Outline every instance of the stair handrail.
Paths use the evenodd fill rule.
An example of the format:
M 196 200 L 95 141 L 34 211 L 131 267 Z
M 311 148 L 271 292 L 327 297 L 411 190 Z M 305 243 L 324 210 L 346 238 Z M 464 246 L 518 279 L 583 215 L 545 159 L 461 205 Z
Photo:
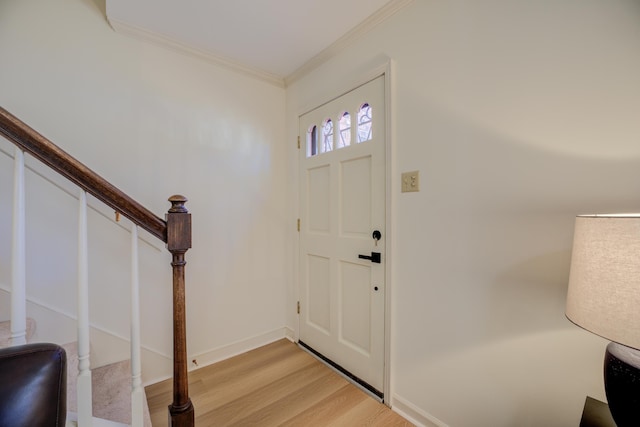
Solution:
M 118 212 L 162 241 L 167 244 L 167 227 L 166 222 L 76 159 L 2 107 L 0 107 L 0 133 L 16 145 L 52 169 Z
M 187 356 L 186 347 L 185 268 L 186 263 L 184 255 L 191 246 L 191 215 L 184 205 L 187 200 L 184 196 L 178 195 L 171 196 L 168 200 L 172 205 L 166 215 L 166 221 L 157 216 L 138 202 L 116 187 L 5 109 L 0 106 L 0 134 L 15 145 L 75 184 L 165 243 L 168 250 L 172 255 L 173 283 L 174 366 L 173 393 L 173 401 L 169 408 L 170 427 L 194 427 L 194 408 L 188 394 Z

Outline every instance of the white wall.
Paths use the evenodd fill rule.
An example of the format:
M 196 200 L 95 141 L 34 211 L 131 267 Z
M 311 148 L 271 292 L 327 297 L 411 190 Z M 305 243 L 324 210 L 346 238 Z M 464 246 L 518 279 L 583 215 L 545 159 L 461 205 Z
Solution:
M 563 314 L 574 214 L 589 212 L 638 210 L 640 183 L 640 120 L 640 9 L 634 0 L 497 1 L 418 0 L 311 74 L 283 90 L 203 62 L 115 34 L 105 21 L 103 11 L 90 0 L 3 0 L 0 5 L 0 103 L 162 217 L 169 194 L 184 193 L 194 217 L 194 247 L 187 255 L 189 354 L 212 358 L 222 348 L 240 349 L 254 337 L 274 336 L 284 325 L 295 328 L 295 232 L 297 174 L 295 141 L 298 113 L 326 99 L 388 57 L 395 61 L 393 216 L 392 399 L 396 406 L 411 409 L 420 422 L 434 417 L 451 426 L 577 426 L 585 394 L 602 399 L 601 361 L 605 342 L 568 323 Z M 29 262 L 37 266 L 28 277 L 30 299 L 50 298 L 55 309 L 73 314 L 75 304 L 60 297 L 59 286 L 72 288 L 74 248 L 73 197 L 64 194 L 51 200 L 45 183 L 28 171 L 27 184 L 37 190 L 26 202 L 33 229 L 59 239 L 48 247 L 37 246 L 29 235 Z M 143 256 L 151 266 L 143 270 L 143 341 L 159 353 L 170 353 L 168 255 L 153 246 L 143 245 Z M 126 336 L 121 318 L 128 304 L 114 297 L 129 273 L 96 264 L 91 269 L 94 323 Z M 92 247 L 93 259 L 121 258 L 128 246 L 126 230 L 105 228 L 111 220 L 91 212 L 92 231 L 107 248 Z M 0 285 L 7 285 L 9 274 L 8 204 L 0 208 Z M 422 192 L 399 194 L 399 172 L 419 169 Z M 3 201 L 10 191 L 10 160 L 0 153 L 0 195 Z
M 197 59 L 117 34 L 106 23 L 102 2 L 87 0 L 9 0 L 0 2 L 0 104 L 163 218 L 170 205 L 166 198 L 177 193 L 186 195 L 193 218 L 193 247 L 187 254 L 187 308 L 189 361 L 196 356 L 201 365 L 225 354 L 225 348 L 235 352 L 284 334 L 286 212 L 284 134 L 284 90 Z M 27 185 L 32 191 L 27 198 L 28 234 L 28 294 L 31 302 L 43 302 L 55 312 L 71 316 L 75 315 L 75 298 L 69 299 L 63 289 L 72 292 L 75 281 L 76 238 L 75 233 L 77 210 L 74 198 L 27 171 Z M 113 213 L 94 202 L 105 216 L 90 210 L 90 245 L 91 317 L 95 326 L 124 337 L 128 336 L 128 266 L 114 268 L 109 260 L 128 262 L 128 229 L 113 226 Z M 143 293 L 143 344 L 161 355 L 171 355 L 171 288 L 170 257 L 161 243 L 141 245 Z M 8 288 L 10 275 L 11 159 L 0 152 L 2 174 L 0 220 L 0 287 Z M 48 339 L 46 321 L 40 322 L 38 339 Z M 49 239 L 45 245 L 36 240 L 36 233 L 44 233 Z M 0 320 L 10 318 L 3 309 Z
M 313 72 L 292 84 L 287 90 L 287 135 L 291 141 L 297 133 L 297 114 L 325 100 L 388 57 L 395 63 L 392 201 L 395 246 L 392 283 L 392 402 L 426 425 L 434 418 L 451 427 L 563 426 L 578 425 L 586 394 L 604 400 L 601 364 L 605 342 L 573 325 L 563 316 L 574 218 L 578 213 L 636 211 L 640 208 L 640 119 L 640 4 L 632 0 L 513 1 L 509 0 L 418 0 Z M 421 192 L 400 194 L 399 172 L 420 170 Z M 289 204 L 296 207 L 296 183 L 292 183 Z M 295 166 L 297 152 L 289 148 L 289 160 Z M 289 166 L 291 181 L 297 179 L 297 167 Z M 288 296 L 293 301 L 297 291 L 292 283 Z M 292 313 L 287 320 L 293 327 L 297 321 Z

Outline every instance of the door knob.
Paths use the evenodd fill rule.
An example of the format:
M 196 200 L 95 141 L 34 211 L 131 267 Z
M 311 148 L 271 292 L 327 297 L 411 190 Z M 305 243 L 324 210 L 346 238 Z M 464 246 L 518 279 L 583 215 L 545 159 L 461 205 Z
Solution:
M 360 259 L 365 259 L 369 260 L 373 263 L 381 263 L 381 253 L 377 252 L 371 252 L 371 256 L 359 254 L 358 257 Z

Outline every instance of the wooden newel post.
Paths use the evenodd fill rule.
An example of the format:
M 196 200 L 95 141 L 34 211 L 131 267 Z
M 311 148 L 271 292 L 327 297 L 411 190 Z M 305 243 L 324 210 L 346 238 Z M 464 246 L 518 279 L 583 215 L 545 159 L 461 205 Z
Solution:
M 185 283 L 185 253 L 191 246 L 191 215 L 184 205 L 187 200 L 184 196 L 174 195 L 168 199 L 172 205 L 166 216 L 167 224 L 167 248 L 172 254 L 173 280 L 174 360 L 173 402 L 169 407 L 169 427 L 194 427 L 194 408 L 188 394 L 188 382 L 186 336 Z

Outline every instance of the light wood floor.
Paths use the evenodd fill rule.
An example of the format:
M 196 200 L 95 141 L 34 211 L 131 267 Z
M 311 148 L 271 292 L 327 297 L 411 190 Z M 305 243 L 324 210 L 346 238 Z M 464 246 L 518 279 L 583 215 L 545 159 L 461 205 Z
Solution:
M 218 426 L 373 426 L 397 427 L 413 425 L 372 398 L 291 342 L 284 339 L 224 361 L 189 373 L 189 393 L 195 408 L 197 427 Z M 172 401 L 171 380 L 147 386 L 146 390 L 153 426 L 162 427 L 167 425 L 167 407 Z

